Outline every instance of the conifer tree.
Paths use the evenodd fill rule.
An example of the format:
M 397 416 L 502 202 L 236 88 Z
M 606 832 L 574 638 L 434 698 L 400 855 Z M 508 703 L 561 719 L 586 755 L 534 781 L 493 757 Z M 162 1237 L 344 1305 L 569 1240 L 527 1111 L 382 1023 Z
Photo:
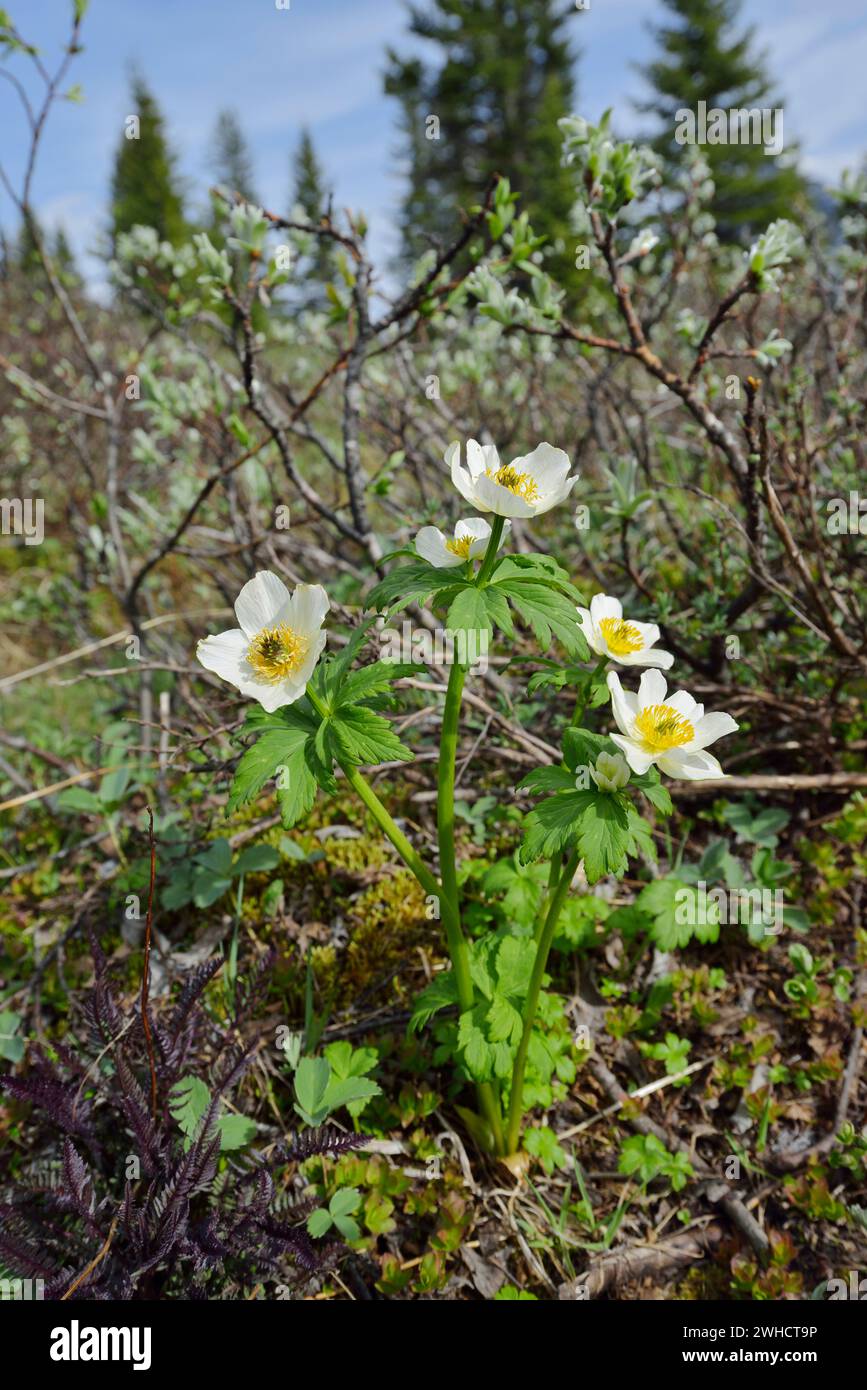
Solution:
M 306 220 L 317 224 L 330 210 L 332 193 L 317 155 L 310 131 L 305 127 L 301 132 L 298 144 L 293 160 L 293 188 L 290 200 L 290 214 L 300 207 Z M 325 238 L 319 237 L 305 277 L 305 302 L 308 307 L 322 307 L 326 301 L 325 285 L 334 278 L 335 273 L 333 244 Z
M 736 31 L 741 0 L 662 0 L 675 22 L 653 30 L 662 54 L 642 70 L 654 94 L 638 108 L 658 118 L 652 141 L 662 156 L 676 160 L 683 156 L 675 142 L 676 112 L 682 108 L 697 111 L 699 102 L 724 110 L 779 107 L 761 56 L 755 52 L 753 28 Z M 778 217 L 797 217 L 806 189 L 795 167 L 766 154 L 762 144 L 747 143 L 707 144 L 702 147 L 717 188 L 713 207 L 720 237 L 742 241 Z
M 439 45 L 440 61 L 428 66 L 418 57 L 401 58 L 390 49 L 384 89 L 400 101 L 410 183 L 403 204 L 401 221 L 405 255 L 412 258 L 437 240 L 444 242 L 454 234 L 458 210 L 479 203 L 493 174 L 505 175 L 522 198 L 518 207 L 529 212 L 534 231 L 547 237 L 552 247 L 561 241 L 560 269 L 573 270 L 569 214 L 576 197 L 571 174 L 562 164 L 558 119 L 571 113 L 575 104 L 574 57 L 567 26 L 577 10 L 557 0 L 434 0 L 427 10 L 410 9 L 410 34 Z
M 224 109 L 218 115 L 212 142 L 212 166 L 216 183 L 231 193 L 238 193 L 249 203 L 258 204 L 254 183 L 253 159 L 236 112 L 230 109 Z
M 182 194 L 174 157 L 169 147 L 159 106 L 141 76 L 137 74 L 133 76 L 131 110 L 118 144 L 112 181 L 112 241 L 116 243 L 118 235 L 138 224 L 153 227 L 162 238 L 176 245 L 184 238 L 186 231 Z

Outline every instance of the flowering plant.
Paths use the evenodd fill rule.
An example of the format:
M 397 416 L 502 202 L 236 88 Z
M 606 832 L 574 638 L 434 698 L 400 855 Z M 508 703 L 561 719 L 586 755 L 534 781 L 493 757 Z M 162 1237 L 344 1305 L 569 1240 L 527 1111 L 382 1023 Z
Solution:
M 409 668 L 386 660 L 355 666 L 374 618 L 360 625 L 340 655 L 323 657 L 328 599 L 322 586 L 299 585 L 291 595 L 277 575 L 262 571 L 243 588 L 235 605 L 239 627 L 199 643 L 198 660 L 257 701 L 245 725 L 257 737 L 238 762 L 228 808 L 247 802 L 275 775 L 283 825 L 291 828 L 310 810 L 319 788 L 334 793 L 339 770 L 420 883 L 443 923 L 452 968 L 422 992 L 412 1021 L 417 1028 L 451 1005 L 459 1011 L 454 1053 L 463 1075 L 477 1085 L 478 1109 L 462 1112 L 480 1144 L 500 1157 L 514 1158 L 520 1146 L 528 1062 L 535 1042 L 545 1047 L 539 1009 L 549 952 L 571 887 L 580 873 L 591 886 L 606 876 L 622 877 L 631 857 L 656 857 L 652 831 L 638 798 L 663 815 L 673 808 L 659 773 L 696 780 L 723 775 L 706 746 L 738 726 L 726 713 L 706 713 L 685 690 L 670 695 L 658 667 L 671 667 L 673 656 L 657 648 L 658 627 L 625 618 L 618 599 L 598 593 L 586 608 L 565 570 L 547 554 L 500 554 L 511 517 L 532 517 L 564 500 L 574 484 L 565 452 L 545 444 L 503 466 L 494 447 L 469 441 L 463 468 L 458 443 L 445 456 L 458 492 L 491 517 L 460 520 L 451 539 L 430 525 L 416 535 L 414 560 L 396 567 L 366 596 L 369 613 L 391 615 L 416 602 L 446 616 L 446 629 L 459 640 L 452 655 L 441 726 L 437 796 L 438 866 L 426 864 L 360 769 L 414 756 L 375 706 Z M 533 769 L 519 786 L 540 800 L 526 818 L 520 862 L 547 860 L 547 888 L 532 937 L 504 930 L 472 941 L 463 924 L 455 839 L 455 762 L 466 670 L 459 653 L 498 632 L 511 639 L 517 621 L 528 625 L 545 654 L 556 639 L 573 663 L 597 663 L 579 683 L 575 711 L 563 734 L 561 763 Z M 612 663 L 645 666 L 637 695 L 624 690 L 613 668 L 605 686 L 617 732 L 605 737 L 582 727 L 589 695 Z

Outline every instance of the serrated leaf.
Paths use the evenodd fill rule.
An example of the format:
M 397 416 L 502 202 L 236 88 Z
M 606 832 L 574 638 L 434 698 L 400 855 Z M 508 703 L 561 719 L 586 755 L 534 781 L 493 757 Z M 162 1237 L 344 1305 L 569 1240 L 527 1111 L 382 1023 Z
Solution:
M 170 1112 L 184 1134 L 192 1139 L 211 1102 L 211 1097 L 207 1084 L 191 1074 L 181 1078 L 171 1089 L 169 1096 L 169 1106 Z
M 307 1217 L 306 1227 L 309 1235 L 314 1238 L 320 1238 L 334 1225 L 330 1212 L 325 1208 L 318 1208 Z
M 494 1052 L 483 1031 L 477 1018 L 478 1010 L 461 1013 L 458 1029 L 458 1046 L 462 1060 L 473 1080 L 482 1081 L 491 1079 L 494 1068 Z
M 332 1197 L 329 1203 L 329 1210 L 334 1220 L 349 1215 L 355 1211 L 360 1203 L 361 1195 L 358 1189 L 354 1187 L 340 1188 Z
M 510 578 L 496 583 L 497 588 L 508 596 L 513 606 L 530 627 L 543 650 L 548 650 L 554 633 L 569 653 L 583 660 L 589 659 L 589 649 L 578 621 L 578 614 L 574 603 L 556 590 L 535 580 Z
M 434 977 L 433 981 L 425 988 L 417 998 L 408 1027 L 409 1032 L 420 1031 L 433 1015 L 442 1009 L 458 1002 L 457 989 L 453 971 L 446 971 Z
M 310 735 L 309 726 L 290 727 L 282 725 L 265 731 L 242 755 L 235 772 L 227 805 L 227 815 L 253 799 L 279 767 L 290 764 L 295 754 L 302 750 Z
M 516 1046 L 522 1033 L 522 1019 L 520 1014 L 504 995 L 498 993 L 492 1000 L 486 1015 L 486 1023 L 488 1038 L 493 1043 L 505 1041 Z
M 554 765 L 550 765 L 532 769 L 518 784 L 518 790 L 526 790 L 534 794 L 542 794 L 549 792 L 569 791 L 577 789 L 574 772 Z
M 281 823 L 284 829 L 290 829 L 313 807 L 317 790 L 317 779 L 311 767 L 312 742 L 308 741 L 302 748 L 298 749 L 289 761 L 283 764 L 277 783 L 277 799 L 281 815 Z
M 399 567 L 392 571 L 371 590 L 364 603 L 365 609 L 391 614 L 401 610 L 413 602 L 423 602 L 433 593 L 443 587 L 443 572 L 426 563 L 421 562 Z
M 415 669 L 411 663 L 392 663 L 384 661 L 378 661 L 350 673 L 339 688 L 336 699 L 336 708 L 357 704 L 389 690 L 393 682 L 401 677 L 412 673 Z
M 461 632 L 490 635 L 492 631 L 487 605 L 482 592 L 472 584 L 459 590 L 450 605 L 446 621 L 447 629 L 455 633 Z
M 332 1076 L 325 1093 L 323 1103 L 330 1112 L 356 1101 L 368 1100 L 382 1093 L 377 1083 L 366 1077 L 360 1076 L 352 1076 L 344 1078 L 336 1078 Z
M 302 1057 L 294 1074 L 294 1091 L 298 1107 L 309 1115 L 316 1116 L 327 1110 L 323 1103 L 331 1076 L 331 1068 L 325 1058 Z
M 606 875 L 621 875 L 626 870 L 629 818 L 627 805 L 619 796 L 596 791 L 588 791 L 588 803 L 582 815 L 578 837 L 578 847 L 584 861 L 584 868 L 588 883 L 593 884 Z
M 496 953 L 496 992 L 508 997 L 521 998 L 526 994 L 536 954 L 536 943 L 531 937 L 506 936 L 502 939 Z
M 217 1130 L 220 1136 L 220 1145 L 221 1151 L 230 1151 L 238 1149 L 251 1142 L 256 1136 L 256 1125 L 245 1116 L 238 1114 L 227 1114 L 219 1117 L 217 1124 Z
M 332 715 L 331 728 L 341 755 L 356 766 L 370 766 L 393 760 L 407 761 L 413 758 L 413 753 L 396 735 L 387 719 L 364 707 L 356 706 L 342 706 Z
M 601 752 L 617 753 L 619 750 L 612 740 L 606 736 L 594 733 L 587 729 L 576 727 L 569 727 L 563 733 L 562 744 L 564 761 L 569 769 L 574 772 L 578 767 L 587 767 L 594 764 Z

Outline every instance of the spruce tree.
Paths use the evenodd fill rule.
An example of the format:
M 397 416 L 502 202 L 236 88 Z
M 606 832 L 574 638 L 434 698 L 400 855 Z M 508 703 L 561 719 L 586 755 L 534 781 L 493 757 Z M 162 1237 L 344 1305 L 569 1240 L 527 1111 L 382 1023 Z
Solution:
M 405 256 L 413 257 L 436 241 L 445 242 L 455 233 L 458 210 L 479 203 L 493 174 L 506 176 L 521 197 L 520 209 L 528 211 L 535 231 L 563 245 L 554 265 L 568 279 L 574 270 L 570 250 L 569 214 L 576 197 L 571 173 L 562 166 L 558 119 L 572 112 L 575 99 L 574 58 L 567 26 L 577 11 L 560 0 L 433 0 L 428 10 L 410 9 L 410 34 L 440 45 L 441 60 L 430 67 L 417 57 L 402 58 L 389 49 L 384 89 L 400 101 L 410 181 L 403 205 L 401 220 Z
M 153 227 L 163 239 L 177 245 L 187 233 L 182 196 L 174 158 L 167 141 L 162 114 L 155 99 L 140 75 L 133 76 L 130 115 L 138 118 L 137 138 L 128 134 L 133 128 L 127 120 L 118 145 L 112 181 L 112 238 L 115 245 L 118 235 L 138 224 Z
M 309 129 L 305 127 L 301 132 L 298 144 L 293 160 L 293 187 L 290 199 L 290 215 L 300 207 L 306 220 L 317 224 L 330 210 L 332 194 L 317 155 Z M 307 271 L 305 301 L 307 307 L 321 307 L 326 303 L 325 285 L 334 278 L 334 245 L 328 238 L 319 237 Z
M 662 0 L 676 22 L 653 30 L 662 55 L 642 70 L 654 94 L 638 108 L 656 117 L 659 123 L 652 142 L 662 156 L 675 160 L 682 159 L 682 149 L 674 142 L 678 109 L 696 110 L 702 100 L 708 109 L 779 108 L 761 57 L 755 52 L 753 28 L 735 33 L 741 0 Z M 725 240 L 745 240 L 777 217 L 796 217 L 805 197 L 805 185 L 793 165 L 780 163 L 759 144 L 708 144 L 701 146 L 717 188 L 713 208 L 718 224 L 718 234 Z
M 218 115 L 213 137 L 211 162 L 216 183 L 231 193 L 239 193 L 248 203 L 259 204 L 254 187 L 253 159 L 236 112 L 225 108 Z

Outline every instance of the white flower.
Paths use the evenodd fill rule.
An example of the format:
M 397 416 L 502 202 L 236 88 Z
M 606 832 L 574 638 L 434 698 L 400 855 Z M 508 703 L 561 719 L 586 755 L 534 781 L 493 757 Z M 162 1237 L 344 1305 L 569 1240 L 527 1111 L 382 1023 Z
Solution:
M 484 554 L 491 532 L 490 524 L 478 516 L 460 520 L 456 525 L 453 538 L 448 538 L 438 527 L 430 526 L 422 528 L 415 537 L 415 546 L 418 554 L 432 565 L 439 568 L 453 567 L 464 564 L 470 559 Z M 510 528 L 510 523 L 506 523 L 500 544 L 502 544 Z
M 669 776 L 696 781 L 725 776 L 717 760 L 705 750 L 708 744 L 738 728 L 737 723 L 725 712 L 704 713 L 704 707 L 685 691 L 679 690 L 667 698 L 667 682 L 658 670 L 650 669 L 642 673 L 637 695 L 624 690 L 615 671 L 608 674 L 607 681 L 611 695 L 614 718 L 622 733 L 610 735 L 622 750 L 633 772 L 640 776 L 654 763 Z
M 291 594 L 277 574 L 261 570 L 242 589 L 235 603 L 235 613 L 240 627 L 199 641 L 196 656 L 203 666 L 234 685 L 245 695 L 257 699 L 268 713 L 292 703 L 302 696 L 326 642 L 322 624 L 331 604 L 323 586 L 299 584 Z
M 497 450 L 492 444 L 483 446 L 474 440 L 468 440 L 466 467 L 461 464 L 459 442 L 452 443 L 446 451 L 445 460 L 451 470 L 452 481 L 463 497 L 479 510 L 506 517 L 525 518 L 545 513 L 567 497 L 579 475 L 569 476 L 570 461 L 565 452 L 546 443 L 539 444 L 530 454 L 516 458 L 506 465 L 501 464 Z
M 591 650 L 598 655 L 607 657 L 623 666 L 655 666 L 668 670 L 675 659 L 672 654 L 663 650 L 650 650 L 660 637 L 658 625 L 623 619 L 621 602 L 616 598 L 599 593 L 592 597 L 589 610 L 578 605 L 580 625 Z
M 609 754 L 602 751 L 597 758 L 595 768 L 591 767 L 589 771 L 598 789 L 602 791 L 613 792 L 618 790 L 628 783 L 630 775 L 630 769 L 622 754 Z

